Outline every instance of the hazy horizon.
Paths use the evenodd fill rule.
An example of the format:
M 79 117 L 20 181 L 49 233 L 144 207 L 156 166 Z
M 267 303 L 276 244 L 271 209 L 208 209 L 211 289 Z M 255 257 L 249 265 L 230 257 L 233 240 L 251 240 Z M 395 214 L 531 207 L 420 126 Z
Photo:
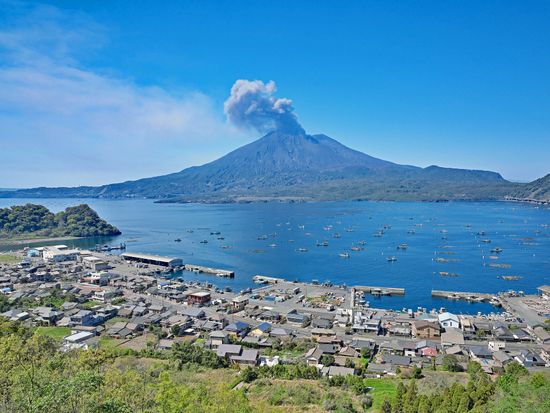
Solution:
M 100 185 L 166 174 L 211 161 L 261 136 L 272 127 L 304 128 L 310 134 L 324 133 L 355 150 L 399 164 L 498 171 L 506 180 L 529 182 L 549 173 L 550 135 L 550 27 L 550 4 L 542 2 L 483 4 L 468 2 L 455 5 L 427 2 L 420 5 L 355 2 L 337 5 L 330 2 L 270 3 L 238 2 L 167 2 L 159 6 L 153 2 L 79 3 L 64 1 L 31 2 L 0 0 L 0 137 L 3 155 L 0 165 L 0 187 L 13 188 Z M 251 116 L 240 104 L 243 90 L 261 97 L 257 116 Z

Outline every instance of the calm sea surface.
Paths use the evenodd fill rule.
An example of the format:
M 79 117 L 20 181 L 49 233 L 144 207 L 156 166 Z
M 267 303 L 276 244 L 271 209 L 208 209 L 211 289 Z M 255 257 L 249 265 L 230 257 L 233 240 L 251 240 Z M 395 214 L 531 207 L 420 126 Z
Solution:
M 126 242 L 128 251 L 158 254 L 183 258 L 183 262 L 236 270 L 236 278 L 229 279 L 184 272 L 184 278 L 211 282 L 222 287 L 228 286 L 236 290 L 252 286 L 252 276 L 258 274 L 303 281 L 330 281 L 336 284 L 380 286 L 406 288 L 404 297 L 369 298 L 371 306 L 400 309 L 421 306 L 431 309 L 443 306 L 458 313 L 492 312 L 490 304 L 478 304 L 431 298 L 431 290 L 497 292 L 512 289 L 535 294 L 537 285 L 550 284 L 550 208 L 515 203 L 493 202 L 422 203 L 342 202 L 292 204 L 280 203 L 208 205 L 186 204 L 156 204 L 149 200 L 43 199 L 38 200 L 0 199 L 1 207 L 29 202 L 42 204 L 55 211 L 80 203 L 88 203 L 104 218 L 124 232 L 121 236 L 103 239 L 90 239 L 64 243 L 81 247 Z M 515 281 L 502 280 L 501 276 L 518 276 L 523 278 Z M 361 246 L 360 241 L 365 242 L 361 251 L 351 251 L 352 246 Z M 502 248 L 502 253 L 490 252 L 495 247 Z M 442 277 L 441 272 L 459 275 Z M 398 249 L 399 244 L 407 244 L 407 249 Z M 316 246 L 326 240 L 329 246 Z M 349 253 L 349 258 L 340 257 L 341 253 Z M 386 259 L 393 256 L 397 261 L 390 262 Z M 383 228 L 383 235 L 375 236 Z

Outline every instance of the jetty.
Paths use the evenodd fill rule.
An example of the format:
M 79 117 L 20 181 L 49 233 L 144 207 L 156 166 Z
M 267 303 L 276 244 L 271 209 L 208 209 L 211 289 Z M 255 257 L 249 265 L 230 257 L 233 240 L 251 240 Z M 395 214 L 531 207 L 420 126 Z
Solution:
M 431 297 L 436 297 L 449 299 L 470 301 L 479 302 L 489 302 L 495 299 L 496 294 L 483 293 L 477 292 L 457 292 L 437 290 L 432 290 Z
M 353 288 L 357 291 L 362 291 L 369 294 L 376 296 L 389 295 L 389 296 L 394 295 L 405 295 L 405 289 L 403 288 L 384 287 L 374 286 L 357 286 Z
M 253 277 L 253 281 L 258 284 L 264 284 L 262 283 L 271 284 L 276 284 L 285 282 L 286 280 L 279 278 L 267 276 L 260 275 L 256 275 Z
M 190 271 L 198 273 L 210 274 L 222 277 L 230 278 L 234 278 L 235 272 L 231 270 L 218 269 L 209 267 L 191 264 L 185 264 L 183 269 Z

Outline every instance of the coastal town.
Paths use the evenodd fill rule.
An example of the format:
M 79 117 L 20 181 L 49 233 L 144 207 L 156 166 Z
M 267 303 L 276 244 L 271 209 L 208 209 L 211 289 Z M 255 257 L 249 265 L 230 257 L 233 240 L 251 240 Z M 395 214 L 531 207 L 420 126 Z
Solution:
M 457 371 L 466 369 L 469 361 L 476 361 L 488 374 L 498 374 L 510 363 L 515 361 L 532 371 L 550 367 L 550 337 L 548 319 L 550 312 L 550 286 L 539 286 L 538 295 L 492 294 L 436 291 L 432 293 L 449 299 L 486 300 L 504 310 L 490 314 L 458 315 L 439 309 L 415 308 L 401 311 L 373 308 L 367 300 L 368 296 L 405 294 L 404 289 L 369 286 L 340 286 L 329 284 L 291 282 L 283 279 L 260 275 L 253 277 L 258 288 L 235 291 L 215 287 L 216 277 L 235 277 L 235 272 L 185 263 L 177 258 L 127 252 L 117 255 L 109 252 L 72 249 L 64 245 L 27 248 L 0 255 L 0 291 L 4 305 L 1 317 L 35 327 L 60 339 L 62 351 L 107 347 L 139 350 L 147 348 L 168 352 L 177 343 L 187 342 L 214 351 L 218 356 L 240 367 L 300 363 L 316 367 L 326 377 L 361 375 L 373 377 L 394 376 L 407 370 L 453 366 Z M 188 271 L 213 275 L 212 284 L 186 280 Z

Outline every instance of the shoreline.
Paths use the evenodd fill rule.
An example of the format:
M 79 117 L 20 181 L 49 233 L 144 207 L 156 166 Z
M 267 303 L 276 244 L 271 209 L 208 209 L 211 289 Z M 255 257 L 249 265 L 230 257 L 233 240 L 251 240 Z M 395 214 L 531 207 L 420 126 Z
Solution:
M 506 196 L 499 198 L 473 198 L 469 199 L 463 198 L 441 198 L 427 199 L 423 198 L 401 199 L 367 199 L 363 198 L 339 199 L 315 199 L 308 197 L 271 197 L 267 196 L 263 197 L 253 197 L 241 196 L 233 198 L 209 199 L 192 199 L 170 198 L 146 197 L 106 197 L 88 196 L 32 197 L 18 197 L 0 196 L 0 199 L 28 199 L 37 200 L 60 199 L 92 199 L 116 201 L 135 200 L 147 200 L 157 204 L 185 204 L 208 205 L 240 204 L 283 203 L 319 203 L 342 202 L 378 202 L 382 203 L 389 202 L 395 203 L 418 202 L 424 203 L 481 202 L 509 202 L 522 203 L 534 205 L 550 205 L 550 200 L 540 200 L 529 198 L 518 198 L 510 196 Z
M 0 246 L 12 246 L 10 245 L 19 246 L 34 243 L 50 242 L 61 241 L 69 241 L 81 239 L 84 237 L 68 236 L 62 236 L 60 237 L 49 237 L 37 238 L 15 239 L 0 239 Z

